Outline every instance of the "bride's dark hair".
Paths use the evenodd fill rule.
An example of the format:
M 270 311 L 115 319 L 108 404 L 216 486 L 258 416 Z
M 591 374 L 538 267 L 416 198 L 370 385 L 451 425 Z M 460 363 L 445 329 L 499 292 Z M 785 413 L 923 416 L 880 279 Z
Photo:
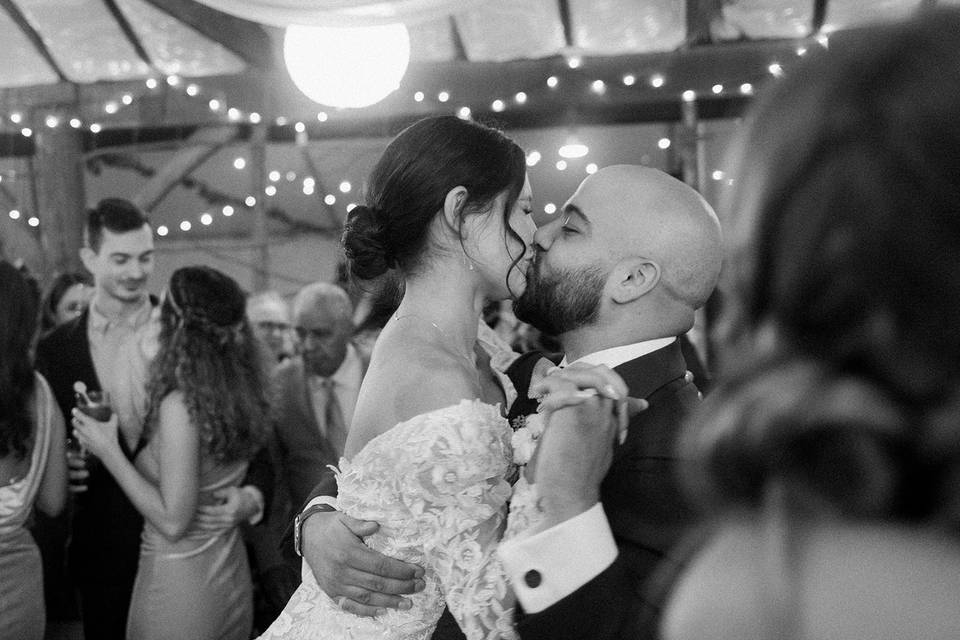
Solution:
M 751 118 L 743 141 L 736 192 L 723 223 L 733 250 L 725 266 L 721 381 L 685 435 L 684 456 L 690 460 L 688 482 L 703 505 L 757 505 L 764 488 L 775 482 L 787 488 L 792 504 L 848 515 L 960 525 L 960 164 L 960 11 L 938 9 L 905 24 L 873 28 L 832 43 L 830 49 L 806 60 L 766 95 Z
M 430 222 L 443 207 L 446 194 L 455 187 L 462 186 L 468 191 L 461 216 L 488 212 L 492 199 L 507 191 L 504 224 L 507 233 L 525 251 L 523 240 L 508 224 L 510 212 L 523 186 L 526 174 L 525 155 L 518 145 L 496 129 L 452 116 L 440 116 L 421 120 L 402 131 L 387 147 L 371 173 L 366 191 L 366 204 L 355 207 L 349 214 L 342 239 L 351 274 L 362 281 L 372 279 L 395 267 L 408 273 L 416 270 L 424 256 Z M 522 252 L 514 260 L 513 267 L 522 259 Z
M 168 290 L 161 305 L 159 351 L 152 364 L 148 385 L 149 407 L 145 427 L 147 437 L 153 432 L 160 403 L 170 392 L 177 390 L 182 393 L 191 419 L 199 430 L 202 449 L 218 461 L 249 459 L 266 442 L 270 415 L 265 357 L 245 317 L 246 294 L 232 278 L 212 268 L 196 266 L 178 269 L 171 277 Z

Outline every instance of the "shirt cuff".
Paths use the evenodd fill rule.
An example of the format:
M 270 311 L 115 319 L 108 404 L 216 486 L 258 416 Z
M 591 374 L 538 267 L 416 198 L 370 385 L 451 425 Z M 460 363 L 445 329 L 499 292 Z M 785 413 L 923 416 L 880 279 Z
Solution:
M 570 519 L 529 537 L 505 542 L 500 545 L 498 552 L 520 603 L 527 613 L 536 613 L 546 609 L 583 586 L 610 566 L 618 555 L 618 549 L 601 503 L 598 503 L 586 511 Z
M 303 509 L 301 513 L 316 505 L 326 505 L 333 511 L 337 511 L 338 509 L 336 497 L 326 496 L 317 496 L 309 501 Z
M 256 508 L 254 512 L 246 521 L 251 525 L 256 525 L 264 518 L 264 508 L 265 504 L 263 496 L 260 490 L 256 487 L 252 485 L 245 485 L 241 487 L 241 491 L 245 492 L 253 501 Z

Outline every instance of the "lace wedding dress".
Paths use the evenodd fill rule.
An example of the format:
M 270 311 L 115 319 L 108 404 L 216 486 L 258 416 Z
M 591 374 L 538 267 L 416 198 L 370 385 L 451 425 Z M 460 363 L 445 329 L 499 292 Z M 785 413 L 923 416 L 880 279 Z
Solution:
M 511 443 L 513 431 L 498 407 L 475 400 L 463 400 L 458 404 L 416 416 L 371 440 L 352 460 L 341 459 L 338 480 L 338 509 L 352 517 L 379 522 L 380 530 L 365 540 L 369 547 L 394 558 L 424 566 L 426 589 L 409 597 L 413 605 L 408 611 L 390 610 L 375 618 L 359 617 L 340 609 L 317 585 L 309 567 L 303 566 L 303 582 L 261 640 L 314 640 L 365 639 L 424 640 L 430 637 L 446 604 L 469 640 L 517 639 L 513 626 L 514 600 L 495 548 L 504 535 L 508 505 L 513 489 L 507 479 L 516 476 Z M 521 535 L 532 520 L 535 501 L 528 485 L 521 480 L 511 508 L 509 535 Z M 512 358 L 489 333 L 481 333 L 481 343 L 491 354 L 491 366 L 502 372 Z M 509 380 L 501 375 L 508 402 L 516 398 Z

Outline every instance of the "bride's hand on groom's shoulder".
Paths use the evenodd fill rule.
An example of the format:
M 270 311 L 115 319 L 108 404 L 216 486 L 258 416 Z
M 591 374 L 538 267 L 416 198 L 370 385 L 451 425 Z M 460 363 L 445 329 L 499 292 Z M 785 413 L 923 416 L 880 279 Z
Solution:
M 360 616 L 372 617 L 382 614 L 388 609 L 409 609 L 412 603 L 402 595 L 420 592 L 424 587 L 422 568 L 381 554 L 367 547 L 362 540 L 380 529 L 376 522 L 362 521 L 336 511 L 311 515 L 303 525 L 303 556 L 313 573 L 320 588 L 343 609 Z

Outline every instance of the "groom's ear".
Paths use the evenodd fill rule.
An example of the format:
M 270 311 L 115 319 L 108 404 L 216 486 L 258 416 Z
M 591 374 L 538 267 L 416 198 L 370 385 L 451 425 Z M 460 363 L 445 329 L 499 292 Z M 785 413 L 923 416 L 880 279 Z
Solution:
M 466 188 L 462 186 L 456 186 L 448 192 L 445 198 L 443 213 L 447 226 L 452 229 L 459 232 L 461 225 L 463 209 L 466 203 L 468 192 Z
M 632 257 L 620 261 L 612 268 L 608 281 L 608 285 L 611 289 L 610 296 L 613 301 L 619 304 L 626 304 L 639 298 L 654 289 L 659 282 L 662 274 L 660 266 L 655 262 L 645 257 Z

